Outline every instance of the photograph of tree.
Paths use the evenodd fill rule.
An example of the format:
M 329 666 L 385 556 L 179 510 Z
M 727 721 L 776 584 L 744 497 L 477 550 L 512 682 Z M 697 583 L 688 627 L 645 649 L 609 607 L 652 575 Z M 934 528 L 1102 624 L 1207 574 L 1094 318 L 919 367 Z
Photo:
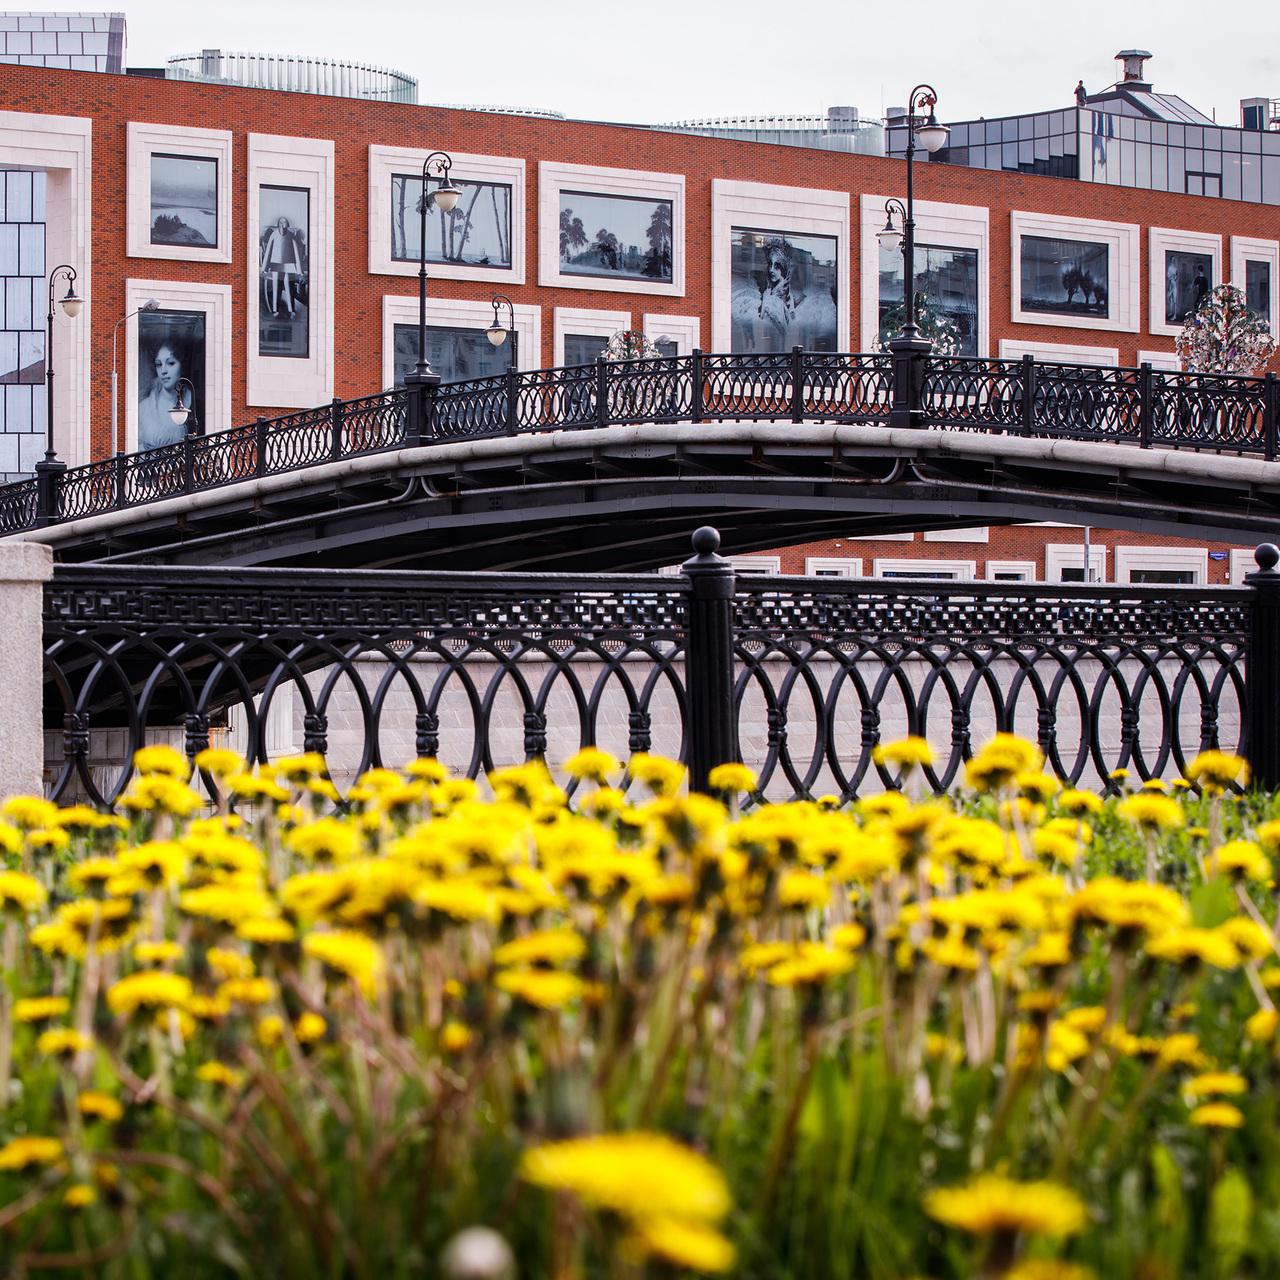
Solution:
M 511 227 L 512 188 L 506 184 L 456 181 L 461 193 L 454 209 L 447 214 L 436 206 L 433 194 L 435 184 L 429 184 L 427 216 L 427 262 L 508 269 L 512 264 Z M 396 174 L 392 176 L 391 223 L 392 259 L 416 262 L 420 260 L 420 220 L 419 203 L 423 186 L 421 175 Z
M 976 356 L 978 352 L 978 250 L 916 244 L 915 249 L 915 301 L 919 334 L 933 342 L 935 353 L 943 355 Z M 905 298 L 902 251 L 881 248 L 879 255 L 879 338 L 881 347 L 901 330 L 905 317 Z
M 1195 311 L 1208 296 L 1214 285 L 1212 255 L 1192 252 L 1168 250 L 1165 255 L 1165 319 L 1167 324 L 1182 324 L 1188 315 Z
M 1070 316 L 1109 317 L 1108 279 L 1109 265 L 1109 247 L 1106 243 L 1025 236 L 1021 240 L 1021 303 L 1023 311 Z
M 259 190 L 259 356 L 307 358 L 309 354 L 309 214 L 310 194 L 307 189 L 263 186 Z
M 731 350 L 781 352 L 798 345 L 813 351 L 836 351 L 838 342 L 838 243 L 836 237 L 736 227 L 731 228 Z
M 217 210 L 217 193 L 218 179 L 216 159 L 155 153 L 151 157 L 150 207 L 152 244 L 215 249 L 218 241 Z
M 673 278 L 673 202 L 668 200 L 561 191 L 559 225 L 560 267 L 561 274 L 644 280 L 669 284 Z

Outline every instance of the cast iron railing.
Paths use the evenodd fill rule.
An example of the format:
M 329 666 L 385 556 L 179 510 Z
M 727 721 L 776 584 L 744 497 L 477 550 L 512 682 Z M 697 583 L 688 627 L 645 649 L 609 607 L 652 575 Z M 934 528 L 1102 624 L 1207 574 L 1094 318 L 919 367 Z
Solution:
M 0 536 L 371 453 L 463 439 L 635 423 L 759 420 L 929 426 L 1156 447 L 1209 449 L 1273 460 L 1276 456 L 1280 387 L 1274 374 L 1256 378 L 1036 362 L 1029 356 L 1016 360 L 822 353 L 796 349 L 788 354 L 702 354 L 518 372 L 441 385 L 416 385 L 318 407 L 143 452 L 122 455 L 0 487 Z
M 255 764 L 270 759 L 272 710 L 290 701 L 291 748 L 325 752 L 340 783 L 375 765 L 435 754 L 469 776 L 534 755 L 556 763 L 591 742 L 622 754 L 651 749 L 685 758 L 696 786 L 716 763 L 740 757 L 759 770 L 763 796 L 856 795 L 894 781 L 872 758 L 876 744 L 913 732 L 929 737 L 941 754 L 927 781 L 940 790 L 954 782 L 970 752 L 995 730 L 1016 731 L 1041 743 L 1053 772 L 1066 779 L 1104 785 L 1116 767 L 1142 778 L 1175 776 L 1204 747 L 1247 751 L 1261 780 L 1280 784 L 1280 581 L 1274 548 L 1260 548 L 1261 571 L 1242 588 L 1111 586 L 776 578 L 738 581 L 710 529 L 699 531 L 683 576 L 478 574 L 59 566 L 45 593 L 46 722 L 56 764 L 49 779 L 53 795 L 110 803 L 126 785 L 134 748 L 166 735 L 192 754 L 229 733 Z

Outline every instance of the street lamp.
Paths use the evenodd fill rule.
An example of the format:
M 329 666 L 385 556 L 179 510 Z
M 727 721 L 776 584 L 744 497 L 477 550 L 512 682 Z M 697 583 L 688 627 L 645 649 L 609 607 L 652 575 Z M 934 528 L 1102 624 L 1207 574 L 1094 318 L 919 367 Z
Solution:
M 55 286 L 58 276 L 63 276 L 67 283 L 67 292 L 58 302 L 66 316 L 74 319 L 79 315 L 83 305 L 83 299 L 75 293 L 76 269 L 68 263 L 54 267 L 48 278 L 48 302 L 46 348 L 47 416 L 46 428 L 47 446 L 43 462 L 47 468 L 59 467 L 54 446 L 54 393 L 53 389 L 54 367 L 53 351 L 54 347 Z
M 111 440 L 113 449 L 123 453 L 117 431 L 117 339 L 119 326 L 142 312 L 152 312 L 158 310 L 158 301 L 151 297 L 138 308 L 117 320 L 113 328 L 111 380 L 110 384 L 111 404 Z
M 485 330 L 488 341 L 495 347 L 501 346 L 506 340 L 508 332 L 514 332 L 514 309 L 511 300 L 504 295 L 496 294 L 491 299 L 494 315 L 493 324 Z M 499 309 L 503 304 L 507 307 L 509 323 L 505 328 L 500 324 Z
M 413 381 L 424 381 L 434 377 L 427 355 L 426 332 L 427 271 L 426 266 L 426 226 L 428 205 L 433 199 L 438 209 L 447 214 L 453 210 L 461 193 L 450 177 L 452 159 L 446 152 L 436 151 L 427 156 L 422 165 L 422 190 L 418 205 L 420 220 L 419 321 L 419 357 L 411 375 Z M 428 181 L 434 172 L 441 182 L 434 192 L 428 192 Z
M 185 427 L 188 436 L 197 434 L 199 426 L 194 406 L 195 402 L 195 388 L 189 379 L 182 377 L 175 383 L 175 403 L 168 411 L 171 420 L 175 426 Z M 190 392 L 190 404 L 183 404 L 184 388 Z

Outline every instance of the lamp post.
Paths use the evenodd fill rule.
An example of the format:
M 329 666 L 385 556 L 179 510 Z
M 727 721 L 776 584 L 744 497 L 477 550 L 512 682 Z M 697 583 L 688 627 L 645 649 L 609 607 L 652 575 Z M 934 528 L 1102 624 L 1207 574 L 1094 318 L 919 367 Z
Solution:
M 185 427 L 187 436 L 192 436 L 198 433 L 199 424 L 195 410 L 195 388 L 191 381 L 185 377 L 180 377 L 175 384 L 175 403 L 168 411 L 171 420 L 176 426 Z M 190 404 L 183 404 L 184 389 L 190 392 Z
M 68 264 L 60 264 L 49 274 L 45 356 L 47 393 L 46 414 L 46 451 L 43 458 L 35 466 L 37 488 L 36 499 L 38 524 L 47 525 L 57 520 L 59 512 L 59 483 L 61 475 L 66 469 L 66 464 L 57 459 L 54 442 L 54 343 L 55 285 L 60 276 L 67 281 L 67 292 L 58 302 L 65 314 L 72 319 L 78 316 L 83 306 L 83 299 L 75 293 L 76 269 Z
M 514 333 L 514 309 L 511 300 L 504 295 L 496 294 L 491 299 L 494 315 L 493 324 L 485 330 L 488 341 L 495 347 L 501 346 L 506 340 L 508 333 Z M 508 325 L 504 328 L 500 322 L 499 310 L 504 304 L 507 309 L 508 315 Z
M 452 158 L 444 151 L 435 151 L 426 157 L 422 166 L 422 190 L 418 205 L 420 219 L 419 319 L 419 351 L 418 360 L 410 376 L 414 382 L 426 382 L 434 377 L 426 352 L 426 299 L 427 295 L 426 240 L 427 210 L 432 199 L 442 212 L 448 214 L 455 208 L 460 192 L 450 177 Z M 428 182 L 433 173 L 440 179 L 439 185 L 434 192 L 428 192 Z
M 118 420 L 117 379 L 117 338 L 120 325 L 143 312 L 152 312 L 158 310 L 158 301 L 151 297 L 138 308 L 117 320 L 113 326 L 112 345 L 112 362 L 110 387 L 111 401 L 111 440 L 113 448 L 118 452 L 123 452 L 118 434 L 117 424 Z
M 887 345 L 894 357 L 893 398 L 890 419 L 891 425 L 909 426 L 919 424 L 922 414 L 920 406 L 925 358 L 931 349 L 932 342 L 920 339 L 917 327 L 914 272 L 915 252 L 914 163 L 918 139 L 921 147 L 932 155 L 944 145 L 949 135 L 949 128 L 937 122 L 934 111 L 937 99 L 936 91 L 926 83 L 913 88 L 908 103 L 906 121 L 908 132 L 905 154 L 906 168 L 906 204 L 893 200 L 886 202 L 886 226 L 877 234 L 881 244 L 891 252 L 902 246 L 904 280 L 904 322 L 900 331 Z M 903 221 L 901 231 L 894 225 L 893 216 L 896 211 Z

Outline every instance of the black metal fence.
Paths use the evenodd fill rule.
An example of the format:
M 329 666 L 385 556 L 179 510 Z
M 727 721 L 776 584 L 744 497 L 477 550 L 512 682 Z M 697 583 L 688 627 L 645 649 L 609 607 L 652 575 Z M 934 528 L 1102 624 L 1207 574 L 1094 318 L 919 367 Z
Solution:
M 109 803 L 126 786 L 133 749 L 166 735 L 193 754 L 214 740 L 231 740 L 256 764 L 272 757 L 268 722 L 287 695 L 292 748 L 325 752 L 340 783 L 373 766 L 434 754 L 469 776 L 534 755 L 556 764 L 582 745 L 599 744 L 623 754 L 650 749 L 685 758 L 696 786 L 719 761 L 741 758 L 758 770 L 764 796 L 855 795 L 893 782 L 871 757 L 877 744 L 911 732 L 927 736 L 941 754 L 928 782 L 941 789 L 955 781 L 968 754 L 996 729 L 1018 732 L 1041 743 L 1052 771 L 1071 781 L 1104 782 L 1116 767 L 1142 778 L 1175 776 L 1204 747 L 1246 750 L 1263 781 L 1280 782 L 1275 660 L 1280 660 L 1280 581 L 1271 547 L 1259 550 L 1263 570 L 1240 589 L 779 578 L 736 580 L 712 530 L 700 530 L 683 575 L 574 576 L 145 568 L 124 566 L 59 567 L 45 592 L 46 716 L 52 794 Z M 1251 675 L 1251 652 L 1274 658 Z
M 929 426 L 1163 447 L 1206 449 L 1275 459 L 1280 387 L 1274 374 L 1258 378 L 1035 362 L 1030 356 L 1017 360 L 810 352 L 798 348 L 789 354 L 694 354 L 507 374 L 443 385 L 416 385 L 310 409 L 136 454 L 126 454 L 0 487 L 0 534 L 91 516 L 380 451 L 461 439 L 635 423 L 765 420 Z

